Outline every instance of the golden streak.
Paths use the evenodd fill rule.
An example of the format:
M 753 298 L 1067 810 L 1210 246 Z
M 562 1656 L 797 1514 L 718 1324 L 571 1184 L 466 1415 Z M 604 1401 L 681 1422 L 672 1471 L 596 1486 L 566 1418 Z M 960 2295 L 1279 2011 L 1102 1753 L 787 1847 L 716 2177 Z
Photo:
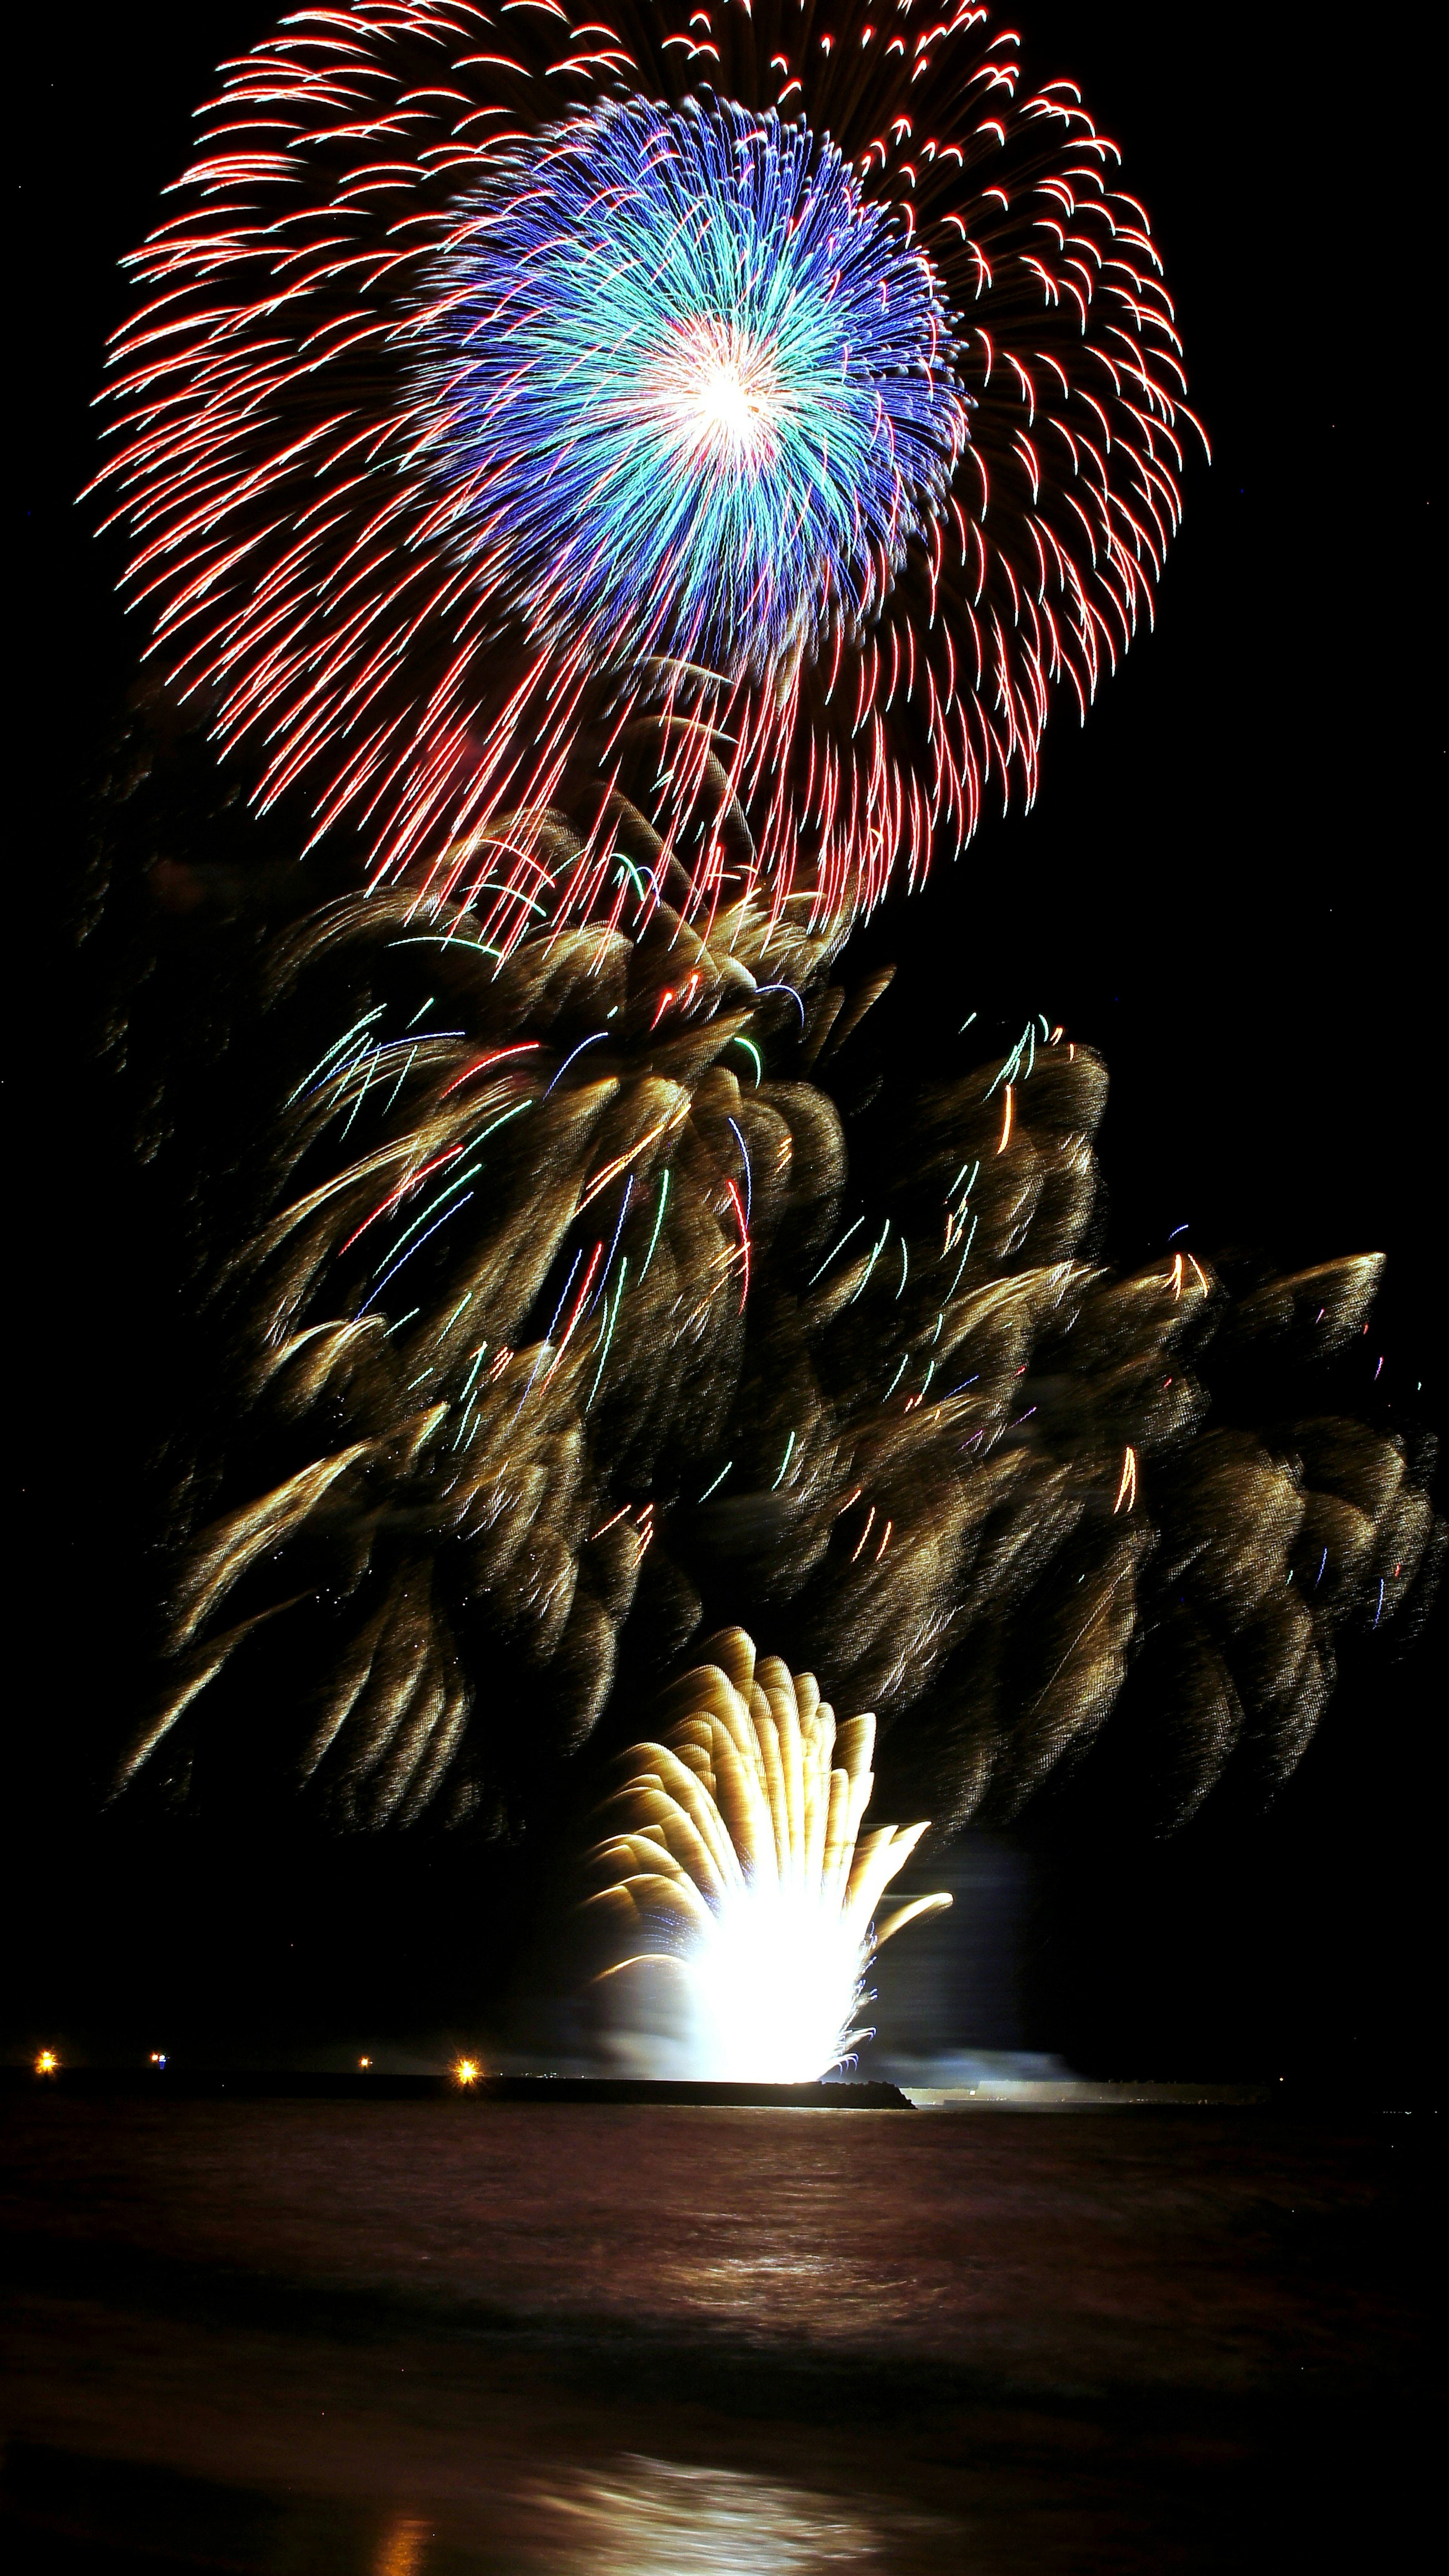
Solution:
M 589 1855 L 600 1884 L 589 1902 L 612 1924 L 619 1952 L 602 1979 L 618 1981 L 618 2024 L 652 2064 L 720 2080 L 809 2081 L 841 2061 L 866 2031 L 852 2027 L 866 1969 L 882 1942 L 916 1916 L 950 1905 L 944 1892 L 921 1896 L 877 1916 L 878 1903 L 928 1828 L 926 1823 L 861 1830 L 873 1787 L 874 1715 L 838 1722 L 810 1673 L 795 1675 L 734 1627 L 713 1639 L 714 1660 L 688 1673 L 666 1697 L 675 1715 L 660 1740 L 632 1748 L 628 1781 L 607 1804 L 611 1832 Z M 664 2041 L 646 2029 L 651 2008 L 639 1990 L 639 1973 L 665 1969 L 675 1984 Z

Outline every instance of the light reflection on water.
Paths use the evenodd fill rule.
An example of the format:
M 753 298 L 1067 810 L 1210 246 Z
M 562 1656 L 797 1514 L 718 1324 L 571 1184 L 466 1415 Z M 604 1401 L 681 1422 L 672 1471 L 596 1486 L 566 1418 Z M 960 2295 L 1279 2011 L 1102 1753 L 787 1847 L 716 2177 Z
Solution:
M 12 2211 L 0 2380 L 0 2539 L 63 2541 L 75 2566 L 129 2563 L 260 2576 L 953 2576 L 1063 2570 L 1145 2576 L 1233 2567 L 1245 2514 L 1260 2491 L 1290 2507 L 1386 2440 L 1423 2368 L 1418 2292 L 1401 2274 L 1401 2249 L 1422 2235 L 1400 2136 L 1217 2114 L 1055 2120 L 474 2104 L 64 2103 L 13 2104 L 0 2138 Z
M 517 2534 L 507 2562 L 533 2576 L 827 2576 L 827 2571 L 883 2567 L 887 2530 L 828 2496 L 735 2470 L 689 2466 L 636 2454 L 620 2454 L 609 2466 L 531 2481 L 509 2500 L 523 2511 L 521 2525 L 505 2515 Z M 432 2522 L 408 2511 L 388 2521 L 378 2538 L 368 2576 L 435 2576 L 462 2563 Z M 891 2515 L 897 2534 L 921 2518 Z M 483 2558 L 466 2562 L 481 2568 L 496 2563 L 486 2547 Z
M 426 2576 L 426 2552 L 433 2529 L 431 2524 L 413 2515 L 400 2515 L 388 2524 L 381 2536 L 376 2555 L 372 2563 L 371 2576 Z
M 815 2576 L 821 2571 L 880 2564 L 880 2534 L 829 2498 L 735 2471 L 695 2468 L 627 2454 L 607 2474 L 579 2479 L 567 2487 L 539 2488 L 536 2500 L 543 2517 L 570 2523 L 569 2537 L 546 2549 L 539 2563 L 552 2576 Z
M 246 2485 L 30 2444 L 7 2445 L 0 2483 L 0 2559 L 15 2564 L 5 2544 L 13 2522 L 70 2546 L 62 2565 L 111 2564 L 166 2566 L 196 2576 L 223 2567 L 238 2576 L 847 2576 L 887 2570 L 894 2576 L 959 2576 L 964 2528 L 953 2516 L 732 2467 L 690 2464 L 624 2450 L 529 2469 L 519 2453 L 507 2467 L 485 2440 L 475 2445 L 472 2475 L 440 2475 L 431 2511 L 420 2511 L 418 2488 L 408 2503 L 386 2506 L 278 2481 Z

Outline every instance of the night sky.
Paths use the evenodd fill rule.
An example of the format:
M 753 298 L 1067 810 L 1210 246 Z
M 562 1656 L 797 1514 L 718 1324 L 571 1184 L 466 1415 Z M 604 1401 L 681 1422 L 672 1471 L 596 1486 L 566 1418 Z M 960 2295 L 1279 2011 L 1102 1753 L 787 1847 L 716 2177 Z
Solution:
M 1153 218 L 1215 464 L 1189 464 L 1186 524 L 1158 595 L 1158 616 L 1080 732 L 1059 705 L 1035 813 L 985 825 L 966 857 L 872 923 L 850 962 L 897 961 L 887 1034 L 907 1063 L 974 1010 L 1010 1036 L 1039 1008 L 1106 1054 L 1114 1086 L 1099 1151 L 1111 1190 L 1113 1257 L 1145 1261 L 1186 1221 L 1199 1253 L 1264 1246 L 1284 1264 L 1382 1248 L 1389 1284 L 1353 1365 L 1389 1424 L 1444 1423 L 1438 1013 L 1443 944 L 1431 921 L 1443 721 L 1424 646 L 1431 523 L 1426 326 L 1409 267 L 1415 171 L 1428 152 L 1413 58 L 1371 73 L 1318 14 L 1279 8 L 1242 17 L 1114 5 L 1090 14 L 1034 5 L 1021 21 L 1036 74 L 1072 73 Z M 27 596 L 16 628 L 26 701 L 10 760 L 31 810 L 10 862 L 28 914 L 13 987 L 25 1018 L 11 1377 L 29 1417 L 22 1523 L 29 1559 L 13 1607 L 11 2043 L 30 2045 L 63 2025 L 97 2048 L 145 2043 L 157 2017 L 201 2040 L 214 1995 L 222 2024 L 354 2025 L 366 1981 L 391 2028 L 454 2026 L 482 1981 L 480 1900 L 413 1852 L 346 1856 L 326 1884 L 256 1842 L 217 1859 L 94 1832 L 77 1785 L 90 1708 L 129 1689 L 146 1574 L 128 1512 L 141 1454 L 167 1400 L 166 1353 L 178 1297 L 165 1230 L 122 1148 L 115 1103 L 89 1067 L 95 988 L 69 931 L 83 825 L 79 792 L 129 680 L 135 643 L 111 597 L 120 551 L 94 542 L 71 497 L 89 475 L 102 341 L 125 307 L 116 262 L 144 233 L 214 64 L 266 30 L 269 10 L 139 6 L 92 21 L 43 20 L 20 110 L 35 163 L 20 204 L 36 295 L 20 375 Z M 978 2031 L 1107 2072 L 1399 2077 L 1425 2041 L 1417 1992 L 1438 1843 L 1434 1638 L 1406 1659 L 1347 1651 L 1340 1689 L 1299 1774 L 1266 1816 L 1221 1796 L 1175 1841 L 1151 1843 L 1092 1781 L 1026 1815 L 1014 1843 L 1029 1888 L 1010 2031 Z

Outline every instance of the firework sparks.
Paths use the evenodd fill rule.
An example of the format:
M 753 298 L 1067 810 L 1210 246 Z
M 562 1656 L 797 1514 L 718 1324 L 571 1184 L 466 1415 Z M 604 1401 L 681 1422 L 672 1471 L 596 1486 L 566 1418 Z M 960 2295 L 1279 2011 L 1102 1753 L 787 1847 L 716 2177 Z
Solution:
M 129 586 L 172 684 L 250 764 L 258 803 L 305 794 L 311 835 L 350 828 L 374 879 L 412 868 L 434 892 L 467 886 L 489 939 L 505 953 L 538 922 L 605 918 L 678 889 L 691 920 L 754 888 L 808 892 L 817 919 L 844 918 L 970 838 L 987 794 L 1032 796 L 1053 697 L 1083 709 L 1145 618 L 1178 515 L 1185 389 L 1172 313 L 1142 208 L 1110 185 L 1116 156 L 1065 82 L 1023 93 L 1011 33 L 991 37 L 984 8 L 918 26 L 903 0 L 870 15 L 844 0 L 827 28 L 773 0 L 722 8 L 709 42 L 670 4 L 575 28 L 565 10 L 490 13 L 466 0 L 362 0 L 347 16 L 305 11 L 227 70 L 171 212 L 133 263 L 148 297 L 114 348 L 115 453 L 103 479 L 133 537 Z M 561 860 L 556 815 L 574 817 L 574 848 Z
M 706 941 L 663 905 L 643 935 L 536 932 L 500 971 L 461 909 L 419 944 L 405 894 L 335 904 L 284 934 L 261 960 L 257 1041 L 282 1096 L 256 1229 L 219 1247 L 211 1297 L 226 1326 L 226 1414 L 246 1435 L 171 1467 L 189 1511 L 174 1564 L 164 1690 L 116 1760 L 117 1783 L 205 1805 L 264 1758 L 246 1711 L 257 1692 L 276 1712 L 277 1788 L 354 1831 L 438 1818 L 502 1833 L 549 1812 L 563 1765 L 618 1742 L 616 1706 L 652 1689 L 690 1644 L 711 1594 L 825 1669 L 834 1704 L 878 1711 L 892 1796 L 951 1830 L 971 1816 L 1003 1818 L 1092 1745 L 1120 1697 L 1153 1706 L 1137 1769 L 1156 1822 L 1187 1815 L 1234 1760 L 1271 1786 L 1294 1766 L 1331 1688 L 1342 1627 L 1401 1619 L 1431 1569 L 1433 1512 L 1402 1442 L 1323 1411 L 1297 1372 L 1361 1336 L 1382 1264 L 1350 1258 L 1233 1299 L 1208 1265 L 1175 1249 L 1124 1276 L 1092 1256 L 1104 1068 L 1044 1020 L 1004 1055 L 894 1102 L 881 1182 L 863 1193 L 823 1074 L 871 1041 L 883 978 L 849 998 L 832 981 L 832 941 L 747 904 L 720 911 Z M 1232 1397 L 1234 1352 L 1282 1378 L 1264 1429 Z M 345 1034 L 319 1068 L 318 1012 Z
M 662 1742 L 640 1744 L 627 1757 L 631 1776 L 610 1804 L 614 1829 L 592 1856 L 593 1870 L 608 1881 L 593 1901 L 630 1950 L 606 1972 L 617 2038 L 655 2062 L 659 2053 L 648 2037 L 649 1989 L 664 1979 L 664 2019 L 674 2027 L 678 2072 L 696 2080 L 808 2082 L 844 2062 L 868 2030 L 854 2026 L 870 1961 L 882 1943 L 916 1916 L 951 1903 L 944 1893 L 917 1898 L 878 1918 L 875 1908 L 928 1827 L 861 1829 L 873 1786 L 874 1717 L 860 1716 L 839 1726 L 810 1674 L 793 1676 L 777 1658 L 757 1659 L 753 1642 L 738 1628 L 709 1641 L 711 1660 L 685 1676 L 668 1695 L 674 1718 Z
M 651 652 L 767 673 L 834 619 L 866 619 L 950 480 L 965 435 L 966 403 L 950 377 L 940 296 L 929 263 L 829 146 L 805 131 L 719 103 L 669 110 L 638 100 L 573 120 L 501 163 L 462 211 L 437 265 L 418 337 L 439 351 L 417 370 L 420 468 L 450 491 L 453 547 L 486 581 L 511 586 L 531 631 L 581 644 L 593 663 L 636 661 Z
M 885 989 L 828 980 L 855 916 L 970 838 L 987 793 L 1030 798 L 1053 700 L 1086 705 L 1145 617 L 1178 514 L 1184 378 L 1147 221 L 1070 86 L 1028 91 L 979 7 L 941 23 L 728 0 L 707 39 L 667 5 L 576 28 L 564 10 L 364 0 L 346 15 L 305 11 L 227 71 L 170 212 L 134 264 L 149 298 L 115 349 L 113 490 L 155 656 L 269 806 L 294 796 L 370 883 L 286 930 L 248 988 L 288 1076 L 257 1153 L 262 1207 L 211 1265 L 236 1439 L 177 1465 L 165 1691 L 116 1757 L 113 1782 L 202 1806 L 262 1759 L 342 1827 L 409 1826 L 425 1813 L 507 1835 L 598 1735 L 631 1637 L 647 1636 L 651 1686 L 703 1625 L 705 1590 L 822 1664 L 839 1703 L 878 1710 L 893 1776 L 946 1827 L 1015 1808 L 1102 1729 L 1134 1656 L 1164 1692 L 1158 1808 L 1180 1819 L 1239 1755 L 1271 1785 L 1293 1767 L 1332 1684 L 1338 1629 L 1393 1619 L 1432 1557 L 1432 1514 L 1402 1442 L 1297 1405 L 1261 1432 L 1209 1416 L 1208 1348 L 1329 1352 L 1362 1326 L 1381 1265 L 1370 1255 L 1231 1299 L 1210 1268 L 1179 1252 L 1124 1278 L 1092 1252 L 1104 1069 L 1049 1020 L 909 1105 L 878 1205 L 858 1187 L 823 1074 Z M 259 1677 L 276 1725 L 227 1724 Z

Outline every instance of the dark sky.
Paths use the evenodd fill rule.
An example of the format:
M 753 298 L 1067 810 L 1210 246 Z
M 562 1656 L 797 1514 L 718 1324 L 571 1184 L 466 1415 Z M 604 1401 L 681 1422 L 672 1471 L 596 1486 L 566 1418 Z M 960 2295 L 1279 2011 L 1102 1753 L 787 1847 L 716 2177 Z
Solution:
M 1412 270 L 1429 95 L 1402 29 L 1386 72 L 1309 10 L 1171 11 L 1135 2 L 1086 12 L 1033 5 L 1018 18 L 1035 73 L 1072 73 L 1154 219 L 1215 461 L 1189 468 L 1186 526 L 1159 593 L 1159 619 L 1079 733 L 1061 708 L 1036 813 L 991 826 L 925 897 L 871 925 L 870 946 L 896 958 L 924 1023 L 1050 1014 L 1106 1052 L 1115 1086 L 1102 1141 L 1119 1259 L 1143 1259 L 1186 1219 L 1198 1248 L 1262 1242 L 1289 1261 L 1378 1247 L 1391 1264 L 1372 1343 L 1389 1420 L 1444 1417 L 1438 1062 L 1443 940 L 1430 912 L 1442 810 L 1442 716 L 1424 648 L 1433 503 L 1426 312 Z M 76 859 L 73 789 L 125 685 L 132 645 L 109 591 L 117 565 L 71 500 L 92 467 L 90 399 L 124 295 L 115 264 L 146 228 L 214 64 L 264 31 L 271 12 L 236 4 L 167 9 L 142 1 L 126 10 L 33 17 L 34 69 L 20 93 L 23 262 L 38 291 L 21 358 L 25 709 L 11 764 L 35 805 L 10 864 L 35 912 L 27 1086 L 17 1381 L 40 1417 L 25 1514 L 35 1559 L 16 1619 L 30 1673 L 17 1711 L 22 1738 L 62 1751 L 77 1695 L 103 1688 L 118 1612 L 109 1575 L 135 1425 L 117 1396 L 138 1316 L 137 1198 L 83 1069 L 85 1008 L 61 921 Z M 1301 1773 L 1266 1819 L 1213 1816 L 1162 1847 L 1045 1823 L 1026 1832 L 1041 1890 L 1027 1944 L 1025 2036 L 1124 2072 L 1402 2061 L 1418 2036 L 1418 1968 L 1438 1826 L 1432 1645 L 1399 1668 L 1380 1658 L 1352 1668 Z M 32 1808 L 15 1828 L 30 1850 L 24 2026 L 75 1995 L 75 1961 L 144 1898 L 124 1869 L 70 1869 Z M 70 1983 L 49 1983 L 35 1929 L 51 1908 Z

